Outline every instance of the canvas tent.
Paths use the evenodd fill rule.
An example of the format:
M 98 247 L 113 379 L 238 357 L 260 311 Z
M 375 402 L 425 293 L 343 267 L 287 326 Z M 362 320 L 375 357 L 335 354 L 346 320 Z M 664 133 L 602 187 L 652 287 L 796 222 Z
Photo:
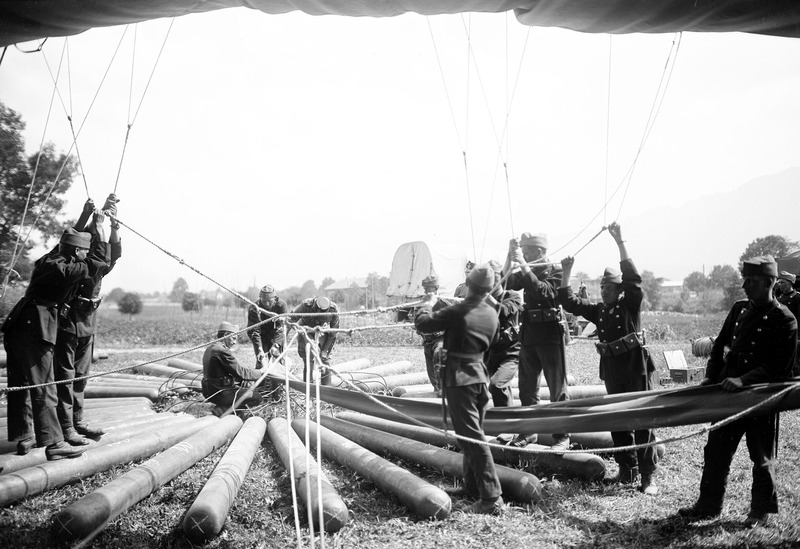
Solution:
M 778 266 L 779 271 L 787 271 L 794 274 L 800 274 L 800 250 L 791 253 L 784 257 L 776 259 Z
M 393 258 L 386 297 L 399 297 L 409 299 L 423 296 L 422 280 L 432 274 L 436 274 L 440 281 L 440 294 L 445 295 L 452 295 L 454 289 L 463 277 L 463 267 L 467 259 L 465 255 L 461 260 L 458 254 L 449 256 L 433 253 L 431 249 L 425 242 L 417 241 L 400 244 Z

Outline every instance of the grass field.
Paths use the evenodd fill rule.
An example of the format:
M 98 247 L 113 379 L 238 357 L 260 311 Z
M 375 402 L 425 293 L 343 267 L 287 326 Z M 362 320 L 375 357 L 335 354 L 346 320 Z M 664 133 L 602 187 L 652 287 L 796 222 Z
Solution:
M 350 510 L 350 523 L 337 534 L 325 536 L 325 547 L 437 548 L 454 549 L 493 547 L 797 547 L 800 539 L 800 493 L 800 413 L 794 411 L 781 414 L 781 439 L 777 463 L 781 512 L 769 525 L 749 529 L 742 524 L 749 507 L 750 462 L 743 442 L 734 461 L 723 515 L 717 520 L 689 523 L 675 516 L 678 508 L 692 503 L 697 497 L 705 435 L 691 437 L 668 446 L 657 477 L 660 494 L 649 498 L 631 488 L 613 487 L 527 468 L 543 481 L 544 501 L 532 506 L 511 502 L 500 517 L 475 516 L 456 511 L 443 521 L 422 520 L 411 515 L 395 496 L 381 493 L 374 484 L 330 461 L 323 461 L 324 471 Z M 280 548 L 297 546 L 289 479 L 271 443 L 265 438 L 237 497 L 221 535 L 206 545 L 211 548 Z M 149 547 L 192 548 L 180 530 L 181 519 L 224 451 L 217 451 L 155 492 L 108 525 L 88 546 L 135 549 Z M 115 325 L 125 319 L 104 319 L 106 333 L 117 334 L 117 340 L 100 339 L 98 347 L 111 350 L 109 358 L 94 365 L 99 372 L 163 357 L 166 351 L 147 347 L 187 348 L 205 338 L 218 319 L 206 319 L 200 325 L 183 313 L 172 320 L 136 318 L 131 323 L 163 322 L 159 328 Z M 60 545 L 47 534 L 52 514 L 135 466 L 131 463 L 0 509 L 0 547 L 37 548 Z M 689 338 L 715 334 L 722 318 L 654 315 L 644 318 L 651 331 L 650 347 L 663 380 L 670 379 L 661 351 L 682 349 L 691 365 L 702 365 L 704 360 L 691 356 Z M 374 365 L 408 359 L 416 371 L 425 368 L 421 348 L 416 345 L 379 345 L 383 337 L 360 334 L 342 338 L 333 352 L 334 365 L 357 358 L 368 358 Z M 567 348 L 568 368 L 579 384 L 598 384 L 597 356 L 590 341 L 580 340 Z M 456 480 L 420 466 L 392 460 L 438 486 L 452 485 Z M 659 430 L 662 439 L 698 431 L 700 425 Z M 245 343 L 235 350 L 239 359 L 248 365 L 253 359 L 251 347 Z M 304 509 L 300 509 L 302 539 L 299 546 L 310 547 Z M 273 406 L 262 411 L 266 420 L 283 415 L 283 406 Z M 294 414 L 303 414 L 301 397 L 292 397 Z M 135 340 L 146 333 L 157 334 L 150 344 Z M 199 362 L 200 349 L 182 357 Z M 617 469 L 610 457 L 605 456 L 610 475 Z M 404 337 L 413 342 L 413 335 L 403 330 Z M 337 410 L 325 405 L 325 411 L 335 414 Z M 175 340 L 185 336 L 182 346 Z

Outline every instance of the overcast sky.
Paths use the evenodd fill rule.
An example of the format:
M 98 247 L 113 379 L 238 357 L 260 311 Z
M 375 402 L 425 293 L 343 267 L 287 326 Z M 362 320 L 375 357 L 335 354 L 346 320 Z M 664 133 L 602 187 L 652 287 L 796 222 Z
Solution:
M 99 203 L 115 186 L 127 125 L 132 124 L 119 180 L 120 219 L 215 280 L 238 289 L 271 283 L 280 288 L 328 278 L 361 277 L 372 271 L 388 276 L 396 248 L 415 239 L 487 260 L 513 236 L 525 231 L 549 233 L 555 260 L 577 251 L 605 224 L 666 206 L 678 206 L 690 199 L 733 190 L 752 179 L 800 165 L 800 40 L 739 34 L 683 34 L 672 72 L 664 70 L 677 35 L 591 35 L 522 26 L 509 14 L 422 17 L 411 14 L 388 19 L 267 15 L 244 8 L 176 18 L 159 62 L 155 62 L 171 21 L 161 20 L 130 26 L 112 63 L 125 27 L 98 29 L 70 38 L 59 78 L 59 93 L 49 111 L 54 86 L 43 56 L 55 76 L 65 39 L 48 39 L 42 53 L 25 54 L 11 47 L 0 67 L 0 100 L 23 115 L 28 153 L 36 152 L 43 137 L 65 152 L 73 144 L 65 109 L 82 128 L 77 143 L 90 194 Z M 169 291 L 178 276 L 188 279 L 191 291 L 214 287 L 138 236 L 125 232 L 123 259 L 103 285 L 141 291 Z M 604 236 L 580 253 L 599 258 L 575 266 L 595 276 L 617 256 L 611 240 Z M 669 84 L 628 186 L 625 176 L 637 155 L 660 85 L 668 78 Z M 87 194 L 80 177 L 68 193 L 69 217 L 76 217 Z M 679 279 L 697 268 L 677 262 L 656 275 Z M 738 257 L 710 257 L 708 263 L 734 263 Z

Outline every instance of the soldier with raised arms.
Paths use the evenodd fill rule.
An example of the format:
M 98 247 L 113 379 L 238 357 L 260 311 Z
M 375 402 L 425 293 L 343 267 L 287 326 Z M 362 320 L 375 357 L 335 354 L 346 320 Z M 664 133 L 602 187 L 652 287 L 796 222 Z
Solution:
M 85 449 L 80 446 L 74 447 L 65 442 L 56 410 L 58 400 L 54 377 L 53 359 L 60 319 L 68 313 L 68 305 L 75 295 L 79 284 L 94 277 L 100 269 L 107 267 L 108 247 L 105 224 L 108 219 L 101 211 L 94 214 L 93 235 L 68 228 L 63 232 L 58 247 L 37 260 L 26 293 L 11 311 L 2 326 L 7 357 L 8 387 L 37 386 L 27 391 L 11 391 L 8 395 L 8 441 L 17 441 L 17 452 L 25 455 L 34 444 L 46 448 L 45 453 L 48 460 L 78 457 Z
M 565 343 L 561 312 L 557 303 L 558 290 L 561 285 L 562 273 L 560 266 L 549 262 L 547 256 L 548 240 L 545 234 L 522 233 L 520 240 L 511 239 L 507 258 L 503 273 L 511 272 L 507 280 L 507 289 L 523 290 L 524 306 L 521 316 L 521 344 L 519 370 L 519 390 L 521 405 L 526 406 L 539 404 L 540 377 L 542 373 L 547 382 L 552 402 L 568 400 Z M 522 447 L 537 440 L 536 434 L 521 433 L 512 441 L 512 445 Z M 569 449 L 569 434 L 553 434 L 554 449 Z
M 559 294 L 559 301 L 566 311 L 582 316 L 596 325 L 599 342 L 595 345 L 600 358 L 600 378 L 604 381 L 608 395 L 653 389 L 651 373 L 656 370 L 648 349 L 644 345 L 644 334 L 641 327 L 640 309 L 643 298 L 642 279 L 629 254 L 622 236 L 621 227 L 616 223 L 612 223 L 607 227 L 619 250 L 620 268 L 606 267 L 601 282 L 601 302 L 594 302 L 574 295 L 569 281 L 575 258 L 569 257 L 562 260 L 563 276 Z M 635 484 L 641 474 L 640 491 L 650 495 L 656 495 L 658 491 L 654 481 L 657 464 L 654 431 L 646 429 L 612 432 L 611 436 L 616 447 L 651 444 L 641 449 L 615 452 L 614 456 L 619 466 L 619 473 L 606 481 L 612 483 Z

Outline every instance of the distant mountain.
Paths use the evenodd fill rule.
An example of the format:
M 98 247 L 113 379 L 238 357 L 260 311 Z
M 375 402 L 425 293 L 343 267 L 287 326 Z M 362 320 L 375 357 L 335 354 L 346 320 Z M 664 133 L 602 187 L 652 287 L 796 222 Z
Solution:
M 690 199 L 681 207 L 663 207 L 621 220 L 624 235 L 629 235 L 636 244 L 630 251 L 639 269 L 653 271 L 655 275 L 671 280 L 681 280 L 692 271 L 702 271 L 704 264 L 707 275 L 714 265 L 723 264 L 737 265 L 739 257 L 753 240 L 771 234 L 780 235 L 800 242 L 800 167 L 794 167 L 783 172 L 754 179 L 728 192 Z M 575 268 L 584 270 L 592 276 L 600 274 L 602 267 L 595 266 L 609 263 L 609 258 L 598 258 L 597 250 L 586 249 Z M 604 248 L 603 253 L 607 255 L 608 249 Z

